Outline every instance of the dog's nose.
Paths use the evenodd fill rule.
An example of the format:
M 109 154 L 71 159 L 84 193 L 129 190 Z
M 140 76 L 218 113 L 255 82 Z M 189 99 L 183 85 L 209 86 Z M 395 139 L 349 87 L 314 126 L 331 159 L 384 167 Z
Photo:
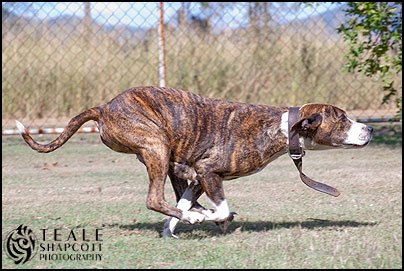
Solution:
M 373 127 L 369 126 L 367 128 L 370 134 L 373 134 Z

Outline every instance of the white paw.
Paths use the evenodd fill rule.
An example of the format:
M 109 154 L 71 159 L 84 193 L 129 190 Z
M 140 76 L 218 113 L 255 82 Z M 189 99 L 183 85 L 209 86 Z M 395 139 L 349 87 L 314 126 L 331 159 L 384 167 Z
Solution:
M 184 211 L 182 220 L 190 223 L 191 224 L 201 223 L 205 220 L 206 216 L 200 213 L 191 211 Z
M 217 213 L 209 209 L 210 210 L 202 210 L 202 213 L 206 216 L 206 220 L 212 221 L 216 221 L 218 222 L 223 220 L 218 217 Z

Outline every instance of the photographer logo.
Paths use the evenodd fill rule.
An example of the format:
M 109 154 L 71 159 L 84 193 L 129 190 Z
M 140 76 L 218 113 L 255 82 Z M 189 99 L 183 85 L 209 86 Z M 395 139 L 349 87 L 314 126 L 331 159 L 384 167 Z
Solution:
M 89 230 L 84 228 L 78 229 L 63 229 L 59 228 L 51 229 L 40 229 L 39 240 L 33 230 L 23 224 L 8 233 L 3 243 L 5 254 L 16 264 L 24 264 L 38 254 L 39 261 L 102 261 L 102 229 L 93 229 Z
M 4 243 L 4 250 L 7 256 L 14 261 L 15 264 L 23 264 L 33 258 L 38 250 L 37 239 L 33 231 L 22 223 L 19 227 L 11 231 L 7 236 Z

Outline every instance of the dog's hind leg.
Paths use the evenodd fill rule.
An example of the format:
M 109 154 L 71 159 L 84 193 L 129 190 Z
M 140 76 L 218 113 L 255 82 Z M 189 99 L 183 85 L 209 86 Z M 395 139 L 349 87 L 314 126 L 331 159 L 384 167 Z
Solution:
M 167 175 L 169 166 L 168 161 L 169 156 L 169 152 L 166 148 L 161 148 L 157 150 L 153 149 L 149 150 L 145 149 L 143 151 L 140 155 L 143 161 L 146 166 L 149 177 L 149 189 L 146 204 L 147 208 L 167 215 L 176 217 L 180 219 L 182 218 L 182 211 L 179 209 L 169 205 L 165 200 L 164 195 L 164 188 L 165 182 Z
M 201 187 L 198 189 L 198 185 L 197 183 L 193 181 L 186 189 L 181 198 L 178 202 L 176 206 L 176 207 L 180 209 L 184 212 L 190 210 L 193 204 L 193 198 L 194 194 L 198 191 L 202 191 Z M 178 218 L 174 217 L 170 217 L 166 222 L 164 225 L 163 230 L 161 234 L 162 237 L 170 237 L 179 238 L 173 234 L 176 226 L 178 224 L 179 220 Z M 202 192 L 197 196 L 199 197 L 203 192 Z
M 167 176 L 169 167 L 168 160 L 169 162 L 169 151 L 163 148 L 155 149 L 151 148 L 149 149 L 143 149 L 141 155 L 142 159 L 146 165 L 150 181 L 149 186 L 149 190 L 146 203 L 148 209 L 150 209 L 178 219 L 186 221 L 192 224 L 201 222 L 206 218 L 203 214 L 196 212 L 188 211 L 184 211 L 178 208 L 171 206 L 165 201 L 164 194 L 164 188 L 165 180 Z
M 170 179 L 177 197 L 177 207 L 183 211 L 187 211 L 191 209 L 195 209 L 199 210 L 206 209 L 196 201 L 204 192 L 200 184 L 198 186 L 198 182 L 192 181 L 188 187 L 187 180 L 176 177 L 170 169 L 169 172 Z M 179 221 L 180 220 L 174 217 L 170 217 L 164 225 L 163 230 L 161 234 L 162 237 L 171 237 L 178 238 L 173 234 L 175 229 L 175 228 Z M 179 199 L 178 195 L 181 195 Z
M 172 186 L 175 193 L 177 203 L 176 207 L 180 209 L 185 204 L 179 204 L 180 201 L 182 196 L 185 195 L 186 190 L 188 186 L 188 183 L 186 179 L 182 179 L 175 176 L 172 167 L 170 167 L 168 174 L 169 175 Z M 164 225 L 163 230 L 161 234 L 162 237 L 171 237 L 178 238 L 177 236 L 173 234 L 176 226 L 178 224 L 179 220 L 178 218 L 174 217 L 169 217 L 169 218 Z

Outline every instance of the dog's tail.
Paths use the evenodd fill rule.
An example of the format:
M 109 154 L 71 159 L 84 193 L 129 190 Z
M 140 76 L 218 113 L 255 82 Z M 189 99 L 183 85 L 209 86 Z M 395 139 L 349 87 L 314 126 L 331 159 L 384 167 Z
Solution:
M 71 119 L 67 126 L 64 130 L 56 139 L 51 142 L 47 144 L 39 144 L 30 136 L 28 132 L 25 128 L 23 124 L 16 120 L 15 121 L 17 128 L 27 144 L 34 150 L 45 153 L 51 152 L 55 150 L 64 144 L 84 123 L 90 120 L 98 121 L 101 115 L 99 107 L 96 107 L 88 109 L 75 117 Z

